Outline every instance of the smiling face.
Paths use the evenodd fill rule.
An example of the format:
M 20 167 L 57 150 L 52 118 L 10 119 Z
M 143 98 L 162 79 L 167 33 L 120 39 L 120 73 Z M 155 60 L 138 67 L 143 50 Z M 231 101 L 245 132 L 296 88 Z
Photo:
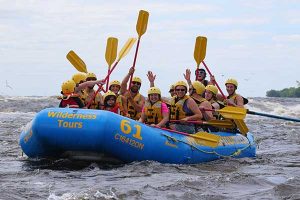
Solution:
M 170 89 L 169 92 L 172 98 L 176 93 L 175 92 L 175 89 Z
M 227 83 L 226 85 L 226 89 L 229 95 L 231 95 L 235 93 L 236 87 L 236 86 L 230 83 Z
M 212 99 L 213 95 L 213 93 L 211 91 L 207 90 L 205 90 L 205 99 L 208 100 L 208 101 Z
M 109 91 L 110 90 L 116 94 L 118 94 L 119 90 L 120 90 L 120 86 L 118 85 L 112 85 L 109 87 Z
M 181 98 L 185 96 L 186 92 L 187 92 L 186 87 L 180 85 L 176 87 L 175 90 L 177 97 Z
M 158 94 L 149 94 L 149 101 L 153 104 L 160 100 L 160 95 Z

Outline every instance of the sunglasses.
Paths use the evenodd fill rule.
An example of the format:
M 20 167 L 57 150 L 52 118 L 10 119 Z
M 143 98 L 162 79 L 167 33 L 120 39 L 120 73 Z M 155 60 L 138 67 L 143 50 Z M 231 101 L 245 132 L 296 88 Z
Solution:
M 107 100 L 111 101 L 115 101 L 115 98 L 110 98 Z
M 186 89 L 177 89 L 174 91 L 186 91 Z
M 141 83 L 133 81 L 132 84 L 137 85 L 141 85 Z
M 92 78 L 87 78 L 86 81 L 96 81 L 98 79 Z

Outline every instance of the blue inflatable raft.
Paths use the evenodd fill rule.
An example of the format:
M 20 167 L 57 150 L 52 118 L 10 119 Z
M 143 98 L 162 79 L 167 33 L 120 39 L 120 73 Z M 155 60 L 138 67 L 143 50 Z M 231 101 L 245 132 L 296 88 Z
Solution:
M 256 153 L 256 145 L 252 134 L 248 132 L 247 137 L 238 134 L 222 132 L 212 133 L 207 133 L 197 134 L 197 138 L 193 135 L 183 135 L 183 133 L 151 127 L 125 117 L 107 111 L 83 109 L 55 108 L 49 108 L 40 111 L 21 133 L 20 140 L 20 144 L 23 151 L 29 158 L 52 158 L 71 157 L 77 159 L 81 159 L 101 161 L 119 161 L 126 162 L 148 160 L 157 161 L 163 163 L 188 164 L 205 162 L 227 157 L 255 157 Z M 211 138 L 216 138 L 216 141 L 210 141 Z

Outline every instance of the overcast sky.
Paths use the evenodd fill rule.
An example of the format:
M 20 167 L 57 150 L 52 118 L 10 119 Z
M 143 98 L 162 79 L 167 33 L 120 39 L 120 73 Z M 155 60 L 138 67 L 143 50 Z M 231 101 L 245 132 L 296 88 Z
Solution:
M 294 0 L 260 0 L 244 1 L 240 0 L 224 1 L 201 0 L 189 1 L 184 0 L 148 1 L 51 0 L 51 1 L 0 0 L 0 95 L 18 95 L 23 96 L 36 95 L 40 96 L 59 95 L 61 83 L 69 79 L 76 71 L 65 57 L 70 50 L 74 50 L 86 63 L 89 71 L 96 73 L 99 78 L 106 76 L 107 66 L 105 59 L 105 46 L 107 37 L 117 37 L 119 41 L 119 50 L 129 37 L 138 37 L 135 28 L 139 10 L 147 10 L 150 14 L 147 32 L 142 36 L 136 67 L 136 74 L 143 79 L 142 93 L 145 94 L 149 86 L 146 75 L 147 71 L 151 70 L 157 75 L 156 84 L 161 88 L 163 95 L 167 97 L 169 85 L 183 78 L 183 74 L 186 68 L 195 69 L 196 65 L 193 56 L 195 38 L 200 35 L 208 38 L 205 62 L 225 92 L 224 81 L 231 76 L 239 81 L 238 93 L 247 97 L 264 96 L 267 90 L 296 86 L 296 80 L 300 81 L 300 0 Z M 135 45 L 132 50 L 118 65 L 111 78 L 121 80 L 127 72 L 133 61 Z

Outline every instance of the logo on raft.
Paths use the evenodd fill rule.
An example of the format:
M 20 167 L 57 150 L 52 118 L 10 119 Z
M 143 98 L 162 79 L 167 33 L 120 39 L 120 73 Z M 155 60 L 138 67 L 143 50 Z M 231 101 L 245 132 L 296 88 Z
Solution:
M 48 113 L 48 117 L 53 118 L 75 119 L 95 119 L 98 117 L 94 114 L 84 114 L 78 113 L 80 114 L 75 113 L 61 112 L 57 112 L 49 111 Z

